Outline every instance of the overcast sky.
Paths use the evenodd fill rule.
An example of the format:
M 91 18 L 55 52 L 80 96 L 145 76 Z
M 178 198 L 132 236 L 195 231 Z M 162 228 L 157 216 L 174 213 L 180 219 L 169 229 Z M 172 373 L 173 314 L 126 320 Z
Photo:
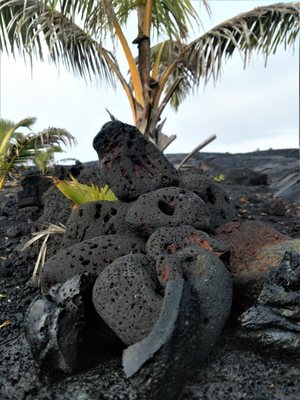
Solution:
M 263 56 L 254 55 L 246 70 L 243 69 L 243 62 L 238 54 L 224 65 L 221 80 L 214 85 L 211 81 L 206 87 L 202 87 L 182 104 L 177 114 L 167 109 L 164 115 L 167 119 L 164 130 L 166 134 L 176 134 L 177 138 L 166 150 L 170 153 L 181 153 L 188 152 L 203 140 L 213 133 L 217 134 L 217 139 L 205 148 L 207 152 L 246 152 L 274 148 L 295 148 L 299 146 L 299 45 L 294 49 L 279 49 L 275 55 L 271 55 L 265 69 Z M 105 108 L 109 109 L 122 122 L 132 123 L 131 112 L 125 95 L 119 86 L 116 92 L 106 84 L 99 86 L 95 82 L 87 83 L 61 68 L 59 73 L 54 66 L 34 62 L 33 71 L 26 67 L 22 59 L 13 60 L 2 53 L 1 62 L 1 117 L 10 119 L 16 122 L 28 116 L 34 116 L 39 119 L 33 130 L 38 131 L 50 126 L 65 128 L 76 137 L 79 145 L 66 151 L 65 157 L 73 157 L 83 161 L 90 161 L 98 158 L 91 144 L 94 137 L 108 118 Z M 238 1 L 216 0 L 211 2 L 213 16 L 210 22 L 202 5 L 200 14 L 204 27 L 208 29 L 228 18 L 261 5 L 267 5 L 277 2 L 262 0 L 251 1 L 245 0 Z M 136 31 L 131 33 L 130 41 L 135 38 Z M 193 2 L 195 8 L 199 8 L 198 2 Z

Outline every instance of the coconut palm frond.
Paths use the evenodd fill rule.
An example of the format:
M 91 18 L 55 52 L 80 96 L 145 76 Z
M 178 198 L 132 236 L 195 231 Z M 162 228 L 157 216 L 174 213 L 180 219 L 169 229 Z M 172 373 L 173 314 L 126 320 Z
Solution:
M 6 150 L 11 139 L 15 135 L 18 128 L 23 127 L 27 128 L 31 130 L 31 126 L 36 122 L 36 118 L 32 117 L 28 118 L 26 118 L 20 121 L 16 124 L 15 125 L 12 121 L 1 119 L 0 132 L 0 157 L 5 154 Z
M 174 38 L 179 36 L 183 38 L 187 37 L 188 29 L 192 26 L 192 22 L 199 22 L 198 16 L 190 0 L 175 1 L 173 0 L 151 0 L 151 22 L 156 31 L 157 35 L 163 34 L 170 38 Z M 88 25 L 89 28 L 93 27 L 95 31 L 99 30 L 107 32 L 112 26 L 112 17 L 110 9 L 112 9 L 120 25 L 123 26 L 127 24 L 129 15 L 143 4 L 146 7 L 150 0 L 143 2 L 138 2 L 135 0 L 128 0 L 124 1 L 116 0 L 101 0 L 95 8 L 93 14 L 89 12 Z M 209 10 L 208 0 L 202 0 L 205 7 Z
M 12 130 L 15 125 L 15 123 L 14 122 L 10 120 L 0 118 L 0 143 L 2 143 L 4 139 L 4 138 L 7 134 L 7 132 Z
M 37 147 L 45 147 L 51 145 L 63 145 L 68 146 L 76 145 L 77 143 L 76 138 L 72 135 L 65 129 L 60 128 L 50 127 L 51 128 L 47 128 L 40 132 L 32 136 L 33 142 L 36 148 Z
M 30 0 L 25 1 L 15 0 L 0 0 L 0 50 L 14 54 L 19 53 L 23 55 L 25 59 L 34 57 L 42 61 L 49 57 L 55 64 L 62 62 L 68 69 L 81 76 L 88 77 L 98 77 L 114 84 L 114 71 L 111 65 L 114 61 L 113 55 L 105 50 L 98 41 L 94 39 L 91 33 L 80 27 L 80 15 L 76 14 L 85 4 L 85 9 L 89 9 L 88 2 L 92 14 L 91 2 L 42 1 Z M 65 16 L 61 11 L 67 12 Z M 78 20 L 74 20 L 76 15 Z
M 180 37 L 183 39 L 187 37 L 188 31 L 192 25 L 192 21 L 199 23 L 198 15 L 192 5 L 192 2 L 188 0 L 177 1 L 171 0 L 154 0 L 153 2 L 152 23 L 158 35 L 163 34 L 169 38 L 173 38 Z M 206 0 L 202 3 L 208 8 L 208 3 Z
M 246 67 L 251 55 L 254 51 L 262 53 L 267 61 L 269 55 L 276 52 L 278 46 L 282 44 L 292 46 L 299 36 L 300 24 L 299 3 L 283 3 L 269 6 L 260 7 L 248 12 L 243 13 L 220 24 L 187 45 L 169 41 L 165 47 L 161 68 L 161 76 L 169 65 L 173 62 L 164 90 L 168 90 L 178 75 L 183 77 L 177 88 L 171 101 L 176 109 L 179 105 L 181 100 L 199 85 L 201 78 L 206 83 L 212 77 L 215 81 L 220 75 L 223 63 L 235 53 L 240 53 Z M 158 50 L 153 47 L 153 59 Z
M 300 30 L 300 23 L 299 4 L 293 3 L 283 3 L 281 4 L 259 7 L 251 11 L 243 13 L 220 24 L 202 36 L 191 43 L 184 52 L 184 56 L 183 61 L 196 79 L 203 77 L 207 80 L 211 75 L 216 80 L 221 72 L 222 61 L 232 56 L 235 52 L 239 52 L 243 58 L 246 66 L 249 59 L 253 51 L 261 52 L 266 58 L 272 53 L 275 53 L 279 44 L 291 45 L 295 42 Z
M 39 279 L 41 272 L 46 260 L 47 248 L 47 243 L 51 235 L 56 234 L 64 234 L 67 228 L 62 224 L 58 225 L 54 224 L 50 224 L 47 228 L 38 232 L 33 232 L 33 238 L 26 242 L 22 248 L 22 252 L 23 251 L 39 240 L 43 238 L 44 239 L 40 248 L 36 262 L 33 270 L 32 279 L 35 284 L 39 286 Z

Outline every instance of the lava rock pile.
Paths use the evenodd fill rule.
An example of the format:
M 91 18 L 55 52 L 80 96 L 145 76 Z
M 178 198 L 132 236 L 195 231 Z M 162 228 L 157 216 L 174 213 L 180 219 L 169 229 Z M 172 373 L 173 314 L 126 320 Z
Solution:
M 48 373 L 69 373 L 79 370 L 91 360 L 100 362 L 103 352 L 128 347 L 123 353 L 123 367 L 126 375 L 137 388 L 139 399 L 156 400 L 164 398 L 177 399 L 188 377 L 187 372 L 203 362 L 215 344 L 228 318 L 232 302 L 232 279 L 227 267 L 232 244 L 222 238 L 222 225 L 234 218 L 234 208 L 225 192 L 212 180 L 200 173 L 194 175 L 192 179 L 178 173 L 173 166 L 155 146 L 146 140 L 136 128 L 117 121 L 106 123 L 94 140 L 94 147 L 98 154 L 100 166 L 99 179 L 107 184 L 116 194 L 119 200 L 115 202 L 95 202 L 85 204 L 71 212 L 60 251 L 47 261 L 40 276 L 42 294 L 30 305 L 26 318 L 26 333 L 34 357 L 40 367 Z M 91 331 L 95 333 L 98 339 L 87 340 Z

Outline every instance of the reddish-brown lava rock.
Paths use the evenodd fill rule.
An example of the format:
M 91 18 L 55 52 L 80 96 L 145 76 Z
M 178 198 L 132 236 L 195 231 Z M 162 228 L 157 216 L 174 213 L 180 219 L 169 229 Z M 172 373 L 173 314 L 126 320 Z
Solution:
M 217 229 L 217 238 L 225 243 L 230 249 L 231 254 L 229 267 L 233 278 L 233 312 L 238 314 L 254 304 L 260 292 L 262 283 L 270 271 L 274 269 L 284 254 L 286 250 L 295 248 L 295 245 L 291 247 L 293 241 L 289 236 L 282 234 L 270 225 L 257 221 L 246 221 L 244 222 L 232 222 L 224 225 Z
M 216 232 L 216 238 L 222 241 L 229 247 L 231 252 L 230 267 L 231 273 L 236 274 L 245 271 L 251 271 L 252 263 L 258 252 L 263 246 L 270 246 L 274 244 L 292 239 L 290 237 L 281 233 L 271 226 L 259 221 L 246 221 L 244 222 L 230 222 L 218 228 Z M 264 264 L 256 266 L 255 270 L 262 272 L 268 272 L 268 267 Z
M 150 237 L 147 242 L 146 249 L 146 253 L 152 256 L 156 256 L 164 254 L 172 254 L 186 247 L 194 246 L 206 249 L 213 252 L 216 255 L 220 257 L 228 253 L 229 248 L 220 241 L 215 239 L 207 234 L 207 233 L 196 229 L 190 226 L 184 225 L 179 227 L 163 227 L 156 230 Z

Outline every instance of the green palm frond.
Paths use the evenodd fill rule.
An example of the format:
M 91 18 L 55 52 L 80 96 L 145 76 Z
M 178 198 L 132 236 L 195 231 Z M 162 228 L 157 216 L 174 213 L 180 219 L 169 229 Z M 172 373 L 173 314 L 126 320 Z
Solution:
M 76 140 L 69 132 L 64 129 L 56 128 L 49 128 L 37 133 L 32 132 L 26 135 L 20 133 L 15 134 L 17 129 L 21 127 L 25 127 L 30 129 L 31 125 L 36 121 L 36 118 L 26 118 L 11 127 L 11 124 L 4 123 L 3 126 L 9 126 L 9 130 L 4 134 L 0 142 L 0 190 L 2 189 L 5 181 L 9 173 L 19 166 L 25 164 L 29 161 L 33 161 L 37 153 L 49 150 L 53 155 L 53 151 L 57 152 L 61 145 L 69 145 L 76 144 Z
M 179 36 L 183 38 L 187 37 L 188 29 L 192 27 L 192 22 L 199 22 L 198 16 L 190 0 L 175 1 L 173 0 L 152 0 L 152 23 L 157 35 L 165 35 L 169 38 L 174 38 Z M 91 13 L 91 8 L 89 4 L 86 4 L 84 17 L 85 21 L 85 29 L 91 30 L 99 36 L 106 35 L 111 28 L 111 19 L 110 6 L 121 26 L 125 26 L 131 13 L 136 11 L 139 6 L 146 2 L 139 2 L 135 0 L 100 0 Z M 209 10 L 208 0 L 202 0 L 205 7 Z
M 180 37 L 183 39 L 187 37 L 189 29 L 192 25 L 192 21 L 199 23 L 199 20 L 196 12 L 192 5 L 191 1 L 187 0 L 178 1 L 170 0 L 157 0 L 153 1 L 152 24 L 157 33 L 158 37 L 161 34 L 165 35 L 169 38 L 173 38 Z M 208 8 L 208 1 L 203 2 Z
M 176 110 L 181 102 L 200 82 L 202 78 L 205 83 L 212 77 L 215 81 L 219 77 L 224 62 L 234 54 L 238 52 L 244 60 L 245 68 L 253 51 L 262 53 L 265 57 L 266 62 L 270 54 L 275 53 L 279 44 L 292 46 L 299 35 L 300 24 L 299 3 L 282 3 L 274 5 L 259 7 L 251 11 L 241 14 L 218 25 L 187 45 L 181 42 L 169 41 L 165 42 L 160 69 L 162 75 L 168 66 L 173 65 L 172 72 L 165 86 L 166 93 L 174 83 L 178 76 L 182 77 L 175 92 L 171 99 L 171 103 Z M 152 48 L 151 54 L 152 66 L 158 53 L 160 44 Z
M 31 130 L 31 126 L 36 122 L 36 118 L 31 117 L 22 120 L 15 124 L 11 121 L 3 119 L 0 120 L 1 121 L 0 130 L 0 158 L 4 155 L 8 146 L 12 139 L 17 139 L 23 136 L 17 133 L 17 129 L 23 127 L 27 128 Z
M 105 201 L 116 201 L 117 198 L 111 189 L 110 190 L 106 184 L 102 189 L 92 184 L 91 186 L 84 184 L 79 183 L 71 174 L 71 181 L 61 180 L 54 178 L 54 183 L 59 190 L 69 199 L 76 205 L 80 205 L 87 202 L 91 202 L 100 200 Z

